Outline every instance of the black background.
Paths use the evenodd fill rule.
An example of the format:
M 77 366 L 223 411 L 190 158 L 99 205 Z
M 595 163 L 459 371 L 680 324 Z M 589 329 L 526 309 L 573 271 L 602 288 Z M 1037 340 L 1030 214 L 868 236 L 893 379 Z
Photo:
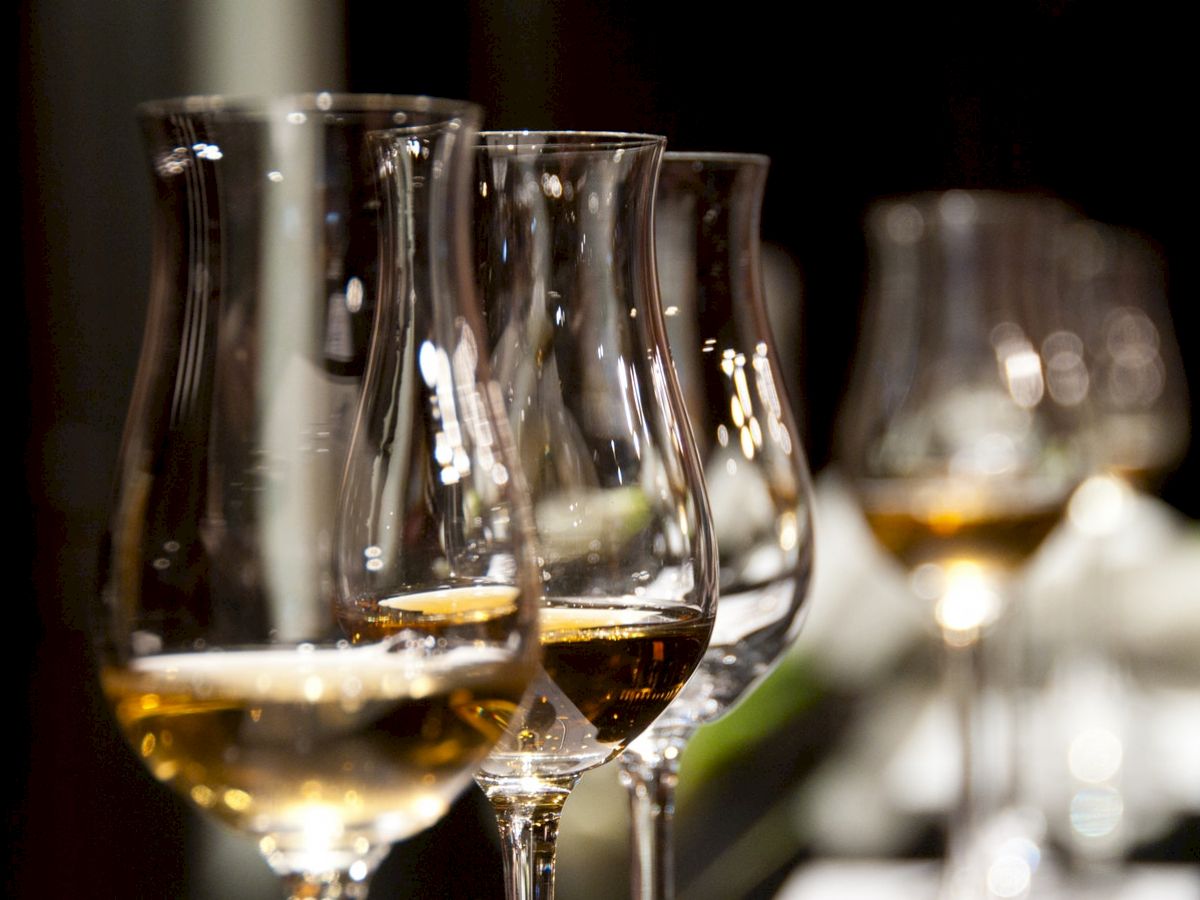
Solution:
M 1169 265 L 1171 301 L 1190 381 L 1198 385 L 1196 287 L 1195 55 L 1180 5 L 1057 1 L 967 4 L 726 4 L 505 2 L 347 5 L 347 84 L 352 90 L 465 96 L 486 106 L 488 127 L 611 129 L 665 133 L 672 148 L 761 151 L 774 159 L 764 211 L 764 235 L 792 252 L 804 275 L 803 336 L 794 352 L 804 370 L 803 414 L 814 469 L 827 464 L 831 428 L 853 351 L 864 270 L 861 218 L 867 203 L 880 195 L 949 187 L 1034 188 L 1058 194 L 1095 218 L 1140 229 L 1161 244 Z M 149 191 L 131 107 L 139 101 L 182 92 L 183 2 L 27 0 L 20 11 L 17 118 L 23 311 L 12 322 L 17 439 L 26 451 L 8 551 L 15 561 L 9 658 L 17 673 L 13 726 L 20 761 L 9 777 L 10 895 L 176 895 L 181 878 L 180 840 L 187 826 L 179 804 L 152 781 L 120 743 L 97 696 L 84 614 L 95 592 L 96 555 L 108 509 L 111 478 L 145 313 L 149 239 Z M 449 866 L 462 897 L 498 891 L 492 845 L 478 859 L 438 848 L 470 845 L 477 808 L 468 806 L 459 818 L 409 851 L 436 885 L 438 866 Z M 1167 499 L 1193 518 L 1200 516 L 1195 448 L 1163 489 Z M 411 854 L 392 863 L 397 874 L 411 866 Z

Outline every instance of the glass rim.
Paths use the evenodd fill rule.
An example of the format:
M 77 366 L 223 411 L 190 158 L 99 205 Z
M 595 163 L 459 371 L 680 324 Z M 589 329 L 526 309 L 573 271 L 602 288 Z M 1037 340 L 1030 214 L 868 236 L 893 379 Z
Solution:
M 605 151 L 662 148 L 666 146 L 667 138 L 663 135 L 635 132 L 571 130 L 485 130 L 477 133 L 476 149 L 518 152 L 586 151 L 591 150 Z
M 664 165 L 669 162 L 684 163 L 692 162 L 696 163 L 735 166 L 751 165 L 760 166 L 770 166 L 770 157 L 766 154 L 750 152 L 726 151 L 688 151 L 666 150 L 663 155 L 663 161 Z
M 135 107 L 137 115 L 142 118 L 157 118 L 172 115 L 209 114 L 250 120 L 295 112 L 308 113 L 338 113 L 347 114 L 400 113 L 449 119 L 467 117 L 480 121 L 483 115 L 483 107 L 471 101 L 420 95 L 316 91 L 311 92 L 253 95 L 199 94 L 144 101 Z
M 948 198 L 960 197 L 980 204 L 1001 205 L 1020 205 L 1032 208 L 1036 205 L 1046 208 L 1056 208 L 1072 209 L 1071 204 L 1058 195 L 1041 189 L 963 188 L 934 189 L 902 193 L 880 195 L 870 199 L 867 205 L 867 210 L 884 209 L 903 204 L 924 208 L 936 206 Z
M 895 211 L 908 207 L 925 216 L 939 217 L 954 205 L 961 206 L 963 214 L 969 209 L 968 221 L 978 225 L 1016 221 L 1020 217 L 1038 217 L 1050 223 L 1069 223 L 1079 217 L 1078 211 L 1073 205 L 1056 194 L 1036 189 L 951 188 L 881 196 L 870 199 L 863 214 L 864 230 L 886 232 L 889 219 Z

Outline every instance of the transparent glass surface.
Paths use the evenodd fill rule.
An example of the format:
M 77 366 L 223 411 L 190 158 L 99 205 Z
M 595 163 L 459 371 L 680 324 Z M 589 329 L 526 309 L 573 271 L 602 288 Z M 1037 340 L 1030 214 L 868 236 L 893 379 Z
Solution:
M 853 382 L 839 422 L 841 461 L 879 543 L 909 572 L 914 595 L 929 605 L 947 648 L 947 689 L 957 702 L 964 774 L 958 813 L 950 824 L 946 896 L 986 896 L 987 871 L 1013 838 L 1039 847 L 1042 827 L 1022 804 L 1013 754 L 995 750 L 1013 739 L 1012 680 L 1019 668 L 1022 640 L 1003 623 L 1012 577 L 1060 520 L 1068 498 L 1093 465 L 1089 444 L 1090 401 L 1085 393 L 1062 390 L 1054 366 L 1057 347 L 1079 341 L 1079 325 L 1062 293 L 1062 275 L 1072 262 L 1063 236 L 1074 219 L 1068 208 L 1046 197 L 955 191 L 886 201 L 871 209 L 867 224 L 872 260 L 871 279 Z
M 477 266 L 496 378 L 502 387 L 521 466 L 528 480 L 542 557 L 541 668 L 524 705 L 477 776 L 497 811 L 506 847 L 509 896 L 549 896 L 553 890 L 553 838 L 559 809 L 581 772 L 609 761 L 647 728 L 676 696 L 706 652 L 717 600 L 715 546 L 699 460 L 668 353 L 655 276 L 651 214 L 663 140 L 653 136 L 579 133 L 486 133 L 477 152 L 476 207 Z
M 525 509 L 498 473 L 505 468 L 502 428 L 488 432 L 490 409 L 479 366 L 441 366 L 465 340 L 466 327 L 435 332 L 439 322 L 472 321 L 465 202 L 478 111 L 470 105 L 422 98 L 318 95 L 256 101 L 194 98 L 146 106 L 140 111 L 156 198 L 152 279 L 143 349 L 121 455 L 99 636 L 104 687 L 122 731 L 152 773 L 205 813 L 249 834 L 294 896 L 362 896 L 371 871 L 391 842 L 411 836 L 442 816 L 500 732 L 493 710 L 516 705 L 531 672 L 536 588 Z M 450 459 L 461 489 L 450 498 L 435 426 L 455 401 L 472 412 Z M 486 612 L 463 625 L 449 613 L 462 595 Z M 417 353 L 438 358 L 437 379 L 412 377 Z M 432 598 L 413 605 L 395 598 L 417 590 Z M 371 456 L 382 433 L 394 452 Z M 469 567 L 451 549 L 472 546 Z M 398 128 L 391 143 L 374 136 Z M 395 563 L 420 556 L 412 570 Z
M 1165 263 L 1153 244 L 1138 233 L 1082 219 L 1069 227 L 1063 238 L 1070 265 L 1064 267 L 1063 290 L 1075 308 L 1082 328 L 1077 341 L 1060 340 L 1051 348 L 1049 388 L 1070 396 L 1086 392 L 1091 404 L 1096 458 L 1113 474 L 1140 488 L 1151 489 L 1181 461 L 1189 443 L 1189 400 L 1182 359 L 1167 303 Z
M 813 546 L 811 494 L 807 465 L 782 379 L 762 293 L 759 260 L 759 218 L 769 160 L 754 155 L 666 153 L 660 177 L 656 205 L 656 248 L 660 286 L 670 346 L 703 464 L 719 549 L 720 599 L 711 643 L 699 669 L 672 704 L 621 758 L 622 778 L 630 792 L 634 825 L 634 897 L 673 897 L 670 819 L 674 808 L 674 787 L 684 745 L 700 725 L 721 715 L 765 674 L 798 632 L 811 569 Z

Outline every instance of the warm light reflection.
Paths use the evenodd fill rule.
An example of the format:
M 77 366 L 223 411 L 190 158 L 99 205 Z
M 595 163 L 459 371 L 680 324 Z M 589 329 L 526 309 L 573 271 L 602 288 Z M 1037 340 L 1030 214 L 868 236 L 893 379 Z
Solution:
M 747 460 L 752 460 L 765 444 L 765 432 L 786 454 L 791 452 L 790 440 L 779 419 L 782 414 L 782 408 L 767 357 L 768 349 L 766 343 L 760 341 L 755 347 L 755 353 L 752 359 L 732 348 L 724 349 L 719 364 L 720 371 L 730 379 L 729 398 L 729 420 L 732 428 L 718 422 L 715 434 L 717 443 L 723 447 L 728 446 L 733 436 L 730 431 L 736 431 L 737 445 Z M 761 405 L 757 413 L 765 415 L 765 424 L 758 418 L 747 370 L 748 361 L 755 376 L 754 386 Z M 704 351 L 709 352 L 714 349 L 715 339 L 710 338 L 705 341 Z M 726 466 L 730 468 L 732 461 L 727 461 Z
M 734 395 L 730 397 L 730 411 L 731 419 L 735 427 L 739 429 L 745 424 L 745 416 L 741 402 L 738 396 Z
M 1028 409 L 1035 406 L 1043 399 L 1044 387 L 1040 356 L 1034 350 L 1025 348 L 1007 355 L 1003 362 L 1004 372 L 1008 390 L 1017 406 Z
M 245 791 L 231 788 L 225 791 L 222 798 L 225 805 L 230 809 L 236 812 L 243 812 L 249 809 L 253 801 L 252 795 Z
M 303 686 L 303 692 L 305 699 L 312 703 L 318 702 L 324 694 L 325 690 L 324 680 L 319 676 L 315 675 L 311 675 L 305 679 Z
M 945 565 L 942 578 L 943 588 L 935 607 L 935 618 L 942 629 L 947 641 L 957 646 L 965 646 L 977 639 L 979 631 L 997 618 L 1001 608 L 1001 598 L 986 570 L 977 563 L 967 560 L 955 560 Z
M 797 518 L 795 512 L 791 510 L 787 510 L 780 515 L 777 522 L 779 545 L 782 550 L 787 552 L 796 548 L 798 541 L 799 531 Z
M 342 815 L 332 806 L 314 804 L 305 806 L 301 813 L 300 829 L 305 850 L 311 852 L 328 849 L 341 837 L 343 830 Z
M 744 457 L 748 460 L 753 460 L 755 453 L 754 441 L 749 429 L 743 426 L 740 430 L 740 446 Z

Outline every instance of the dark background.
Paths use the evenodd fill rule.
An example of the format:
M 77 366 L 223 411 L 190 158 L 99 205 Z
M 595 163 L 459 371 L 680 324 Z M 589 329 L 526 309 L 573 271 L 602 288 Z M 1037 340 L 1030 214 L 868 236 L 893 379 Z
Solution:
M 764 211 L 764 236 L 791 251 L 804 276 L 802 341 L 790 349 L 804 371 L 803 414 L 814 469 L 828 463 L 830 430 L 853 350 L 865 262 L 860 224 L 865 205 L 878 195 L 950 187 L 1035 188 L 1056 193 L 1098 219 L 1140 229 L 1161 244 L 1169 265 L 1170 297 L 1191 385 L 1198 382 L 1196 231 L 1195 55 L 1180 5 L 1057 1 L 967 4 L 767 4 L 749 1 L 725 5 L 507 1 L 440 3 L 435 11 L 408 4 L 346 3 L 346 84 L 351 90 L 465 96 L 486 106 L 488 127 L 619 129 L 665 133 L 673 148 L 766 152 L 774 159 Z M 177 895 L 181 881 L 180 843 L 189 827 L 180 804 L 152 782 L 121 744 L 97 695 L 86 621 L 124 410 L 131 387 L 147 294 L 149 193 L 132 107 L 140 101 L 182 92 L 183 2 L 28 0 L 20 8 L 17 129 L 20 157 L 22 311 L 15 320 L 16 426 L 26 453 L 10 552 L 16 561 L 9 642 L 17 676 L 13 724 L 19 760 L 9 779 L 10 895 Z M 490 843 L 480 858 L 447 849 L 478 842 L 477 808 L 468 806 L 460 817 L 391 863 L 400 874 L 423 849 L 422 869 L 435 885 L 439 866 L 451 866 L 462 897 L 498 891 Z M 1196 448 L 1164 487 L 1164 497 L 1192 518 L 1200 517 Z

